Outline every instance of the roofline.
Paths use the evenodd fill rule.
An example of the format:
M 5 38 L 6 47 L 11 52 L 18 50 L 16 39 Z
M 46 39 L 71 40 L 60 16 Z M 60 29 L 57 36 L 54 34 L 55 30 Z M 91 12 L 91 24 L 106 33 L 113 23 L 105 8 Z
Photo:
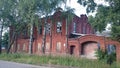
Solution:
M 72 34 L 77 35 L 86 36 L 84 35 L 88 35 L 90 34 L 85 34 L 77 33 L 72 33 Z

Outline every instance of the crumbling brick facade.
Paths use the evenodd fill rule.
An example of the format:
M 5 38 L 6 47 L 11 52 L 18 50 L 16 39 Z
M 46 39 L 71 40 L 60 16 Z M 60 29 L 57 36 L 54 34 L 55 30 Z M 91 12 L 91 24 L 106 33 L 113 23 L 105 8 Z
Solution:
M 68 22 L 68 33 L 66 33 L 66 21 L 67 19 L 63 17 L 61 18 L 62 13 L 61 11 L 57 11 L 51 16 L 49 17 L 52 17 L 53 20 L 51 20 L 51 18 L 48 18 L 47 23 L 49 23 L 50 28 L 48 28 L 48 31 L 46 35 L 45 52 L 45 54 L 60 55 L 64 55 L 68 54 L 76 56 L 87 56 L 89 57 L 88 58 L 93 58 L 95 57 L 94 54 L 95 49 L 98 49 L 98 44 L 99 44 L 101 49 L 105 50 L 107 46 L 107 45 L 111 44 L 116 46 L 117 60 L 120 60 L 120 55 L 119 51 L 120 47 L 120 43 L 111 40 L 103 36 L 96 36 L 94 33 L 94 31 L 90 24 L 89 25 L 88 19 L 86 15 L 82 15 L 79 17 L 75 15 L 71 21 L 72 22 Z M 42 54 L 43 35 L 44 27 L 42 24 L 41 29 L 42 29 L 40 34 L 39 28 L 35 27 L 34 28 L 34 35 L 33 46 L 32 51 L 33 49 L 33 54 L 38 54 L 38 55 Z M 16 41 L 16 45 L 17 47 L 15 47 L 15 44 L 13 45 L 12 50 L 13 51 L 17 48 L 17 52 L 24 52 L 28 53 L 29 43 L 29 38 L 18 37 L 18 39 Z M 43 17 L 42 22 L 43 25 L 45 21 Z M 68 36 L 68 40 L 67 42 L 67 38 Z M 90 55 L 91 55 L 90 57 L 88 56 Z M 67 44 L 68 41 L 68 46 Z M 69 35 L 66 35 L 67 34 Z

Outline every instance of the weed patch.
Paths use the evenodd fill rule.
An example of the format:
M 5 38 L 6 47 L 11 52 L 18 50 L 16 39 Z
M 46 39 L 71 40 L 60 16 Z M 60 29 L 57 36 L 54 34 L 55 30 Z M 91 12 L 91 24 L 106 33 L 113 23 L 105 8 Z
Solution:
M 119 63 L 114 62 L 111 66 L 107 64 L 106 63 L 105 61 L 93 60 L 82 58 L 78 58 L 71 56 L 44 56 L 46 55 L 39 56 L 35 55 L 21 54 L 0 54 L 0 60 L 4 60 L 17 62 L 22 63 L 32 64 L 39 65 L 46 64 L 50 65 L 50 64 L 54 65 L 69 66 L 75 67 L 86 68 L 120 68 L 120 67 Z

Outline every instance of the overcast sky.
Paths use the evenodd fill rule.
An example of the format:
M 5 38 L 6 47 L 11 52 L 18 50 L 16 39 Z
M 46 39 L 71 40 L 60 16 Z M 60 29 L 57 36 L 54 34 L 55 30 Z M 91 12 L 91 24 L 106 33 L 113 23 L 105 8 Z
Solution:
M 86 12 L 86 8 L 81 5 L 78 3 L 76 2 L 79 0 L 67 0 L 67 5 L 70 6 L 70 7 L 75 9 L 75 11 L 74 11 L 77 16 L 80 16 L 82 14 L 88 14 Z M 105 5 L 109 4 L 103 1 L 105 0 L 96 0 L 94 1 L 98 4 L 107 4 Z M 92 13 L 93 16 L 95 13 Z
M 67 6 L 71 6 L 70 7 L 75 9 L 74 13 L 78 16 L 80 16 L 82 14 L 86 14 L 87 16 L 86 10 L 87 9 L 78 3 L 76 2 L 79 0 L 67 0 Z M 108 3 L 103 0 L 94 0 L 97 4 L 101 4 L 108 5 Z M 111 24 L 108 24 L 106 28 L 107 32 L 108 30 L 111 26 Z M 94 16 L 96 12 L 95 13 L 91 13 L 88 15 L 93 15 Z
M 67 2 L 68 7 L 69 5 L 70 7 L 75 9 L 75 14 L 78 16 L 80 16 L 80 14 L 86 14 L 86 10 L 85 7 L 84 7 L 78 3 L 77 4 L 77 0 L 73 0 L 69 1 L 69 0 Z

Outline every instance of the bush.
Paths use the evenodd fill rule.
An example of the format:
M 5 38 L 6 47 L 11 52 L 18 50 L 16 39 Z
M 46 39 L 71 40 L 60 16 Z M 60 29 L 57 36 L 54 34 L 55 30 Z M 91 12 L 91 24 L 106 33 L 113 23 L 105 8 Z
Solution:
M 107 52 L 105 51 L 103 51 L 99 49 L 96 51 L 96 55 L 99 61 L 100 60 L 104 60 L 106 58 L 107 54 Z
M 108 54 L 107 50 L 104 51 L 99 49 L 98 51 L 97 49 L 96 55 L 99 61 L 100 60 L 107 62 L 106 63 L 110 65 L 115 61 L 116 61 L 116 54 L 117 53 L 113 52 L 110 54 Z

